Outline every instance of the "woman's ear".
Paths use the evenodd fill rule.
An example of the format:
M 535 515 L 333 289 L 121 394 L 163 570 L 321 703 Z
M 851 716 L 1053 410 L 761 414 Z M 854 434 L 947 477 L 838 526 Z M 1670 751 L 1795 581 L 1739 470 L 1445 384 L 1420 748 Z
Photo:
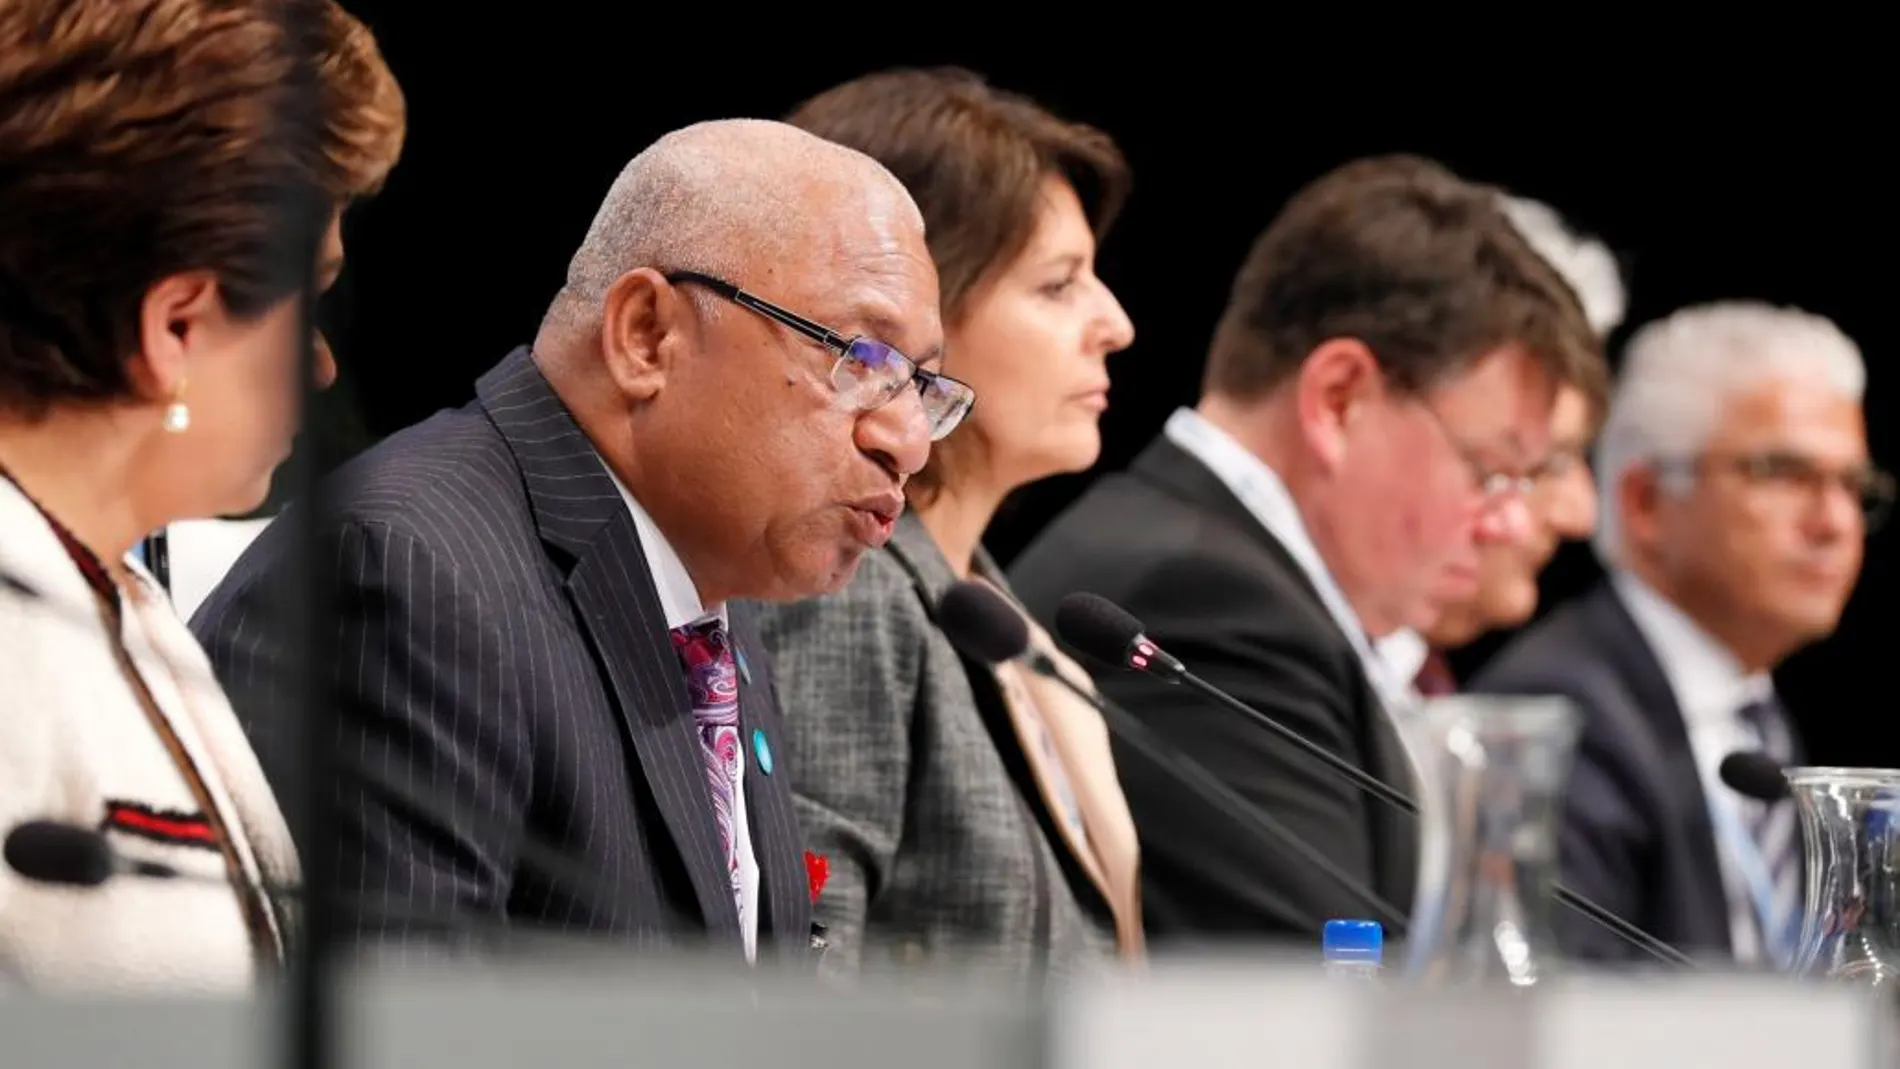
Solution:
M 143 400 L 154 403 L 171 403 L 180 396 L 190 375 L 193 350 L 226 325 L 228 318 L 216 277 L 209 272 L 193 271 L 162 278 L 147 291 L 139 310 L 139 346 L 127 369 L 135 392 Z

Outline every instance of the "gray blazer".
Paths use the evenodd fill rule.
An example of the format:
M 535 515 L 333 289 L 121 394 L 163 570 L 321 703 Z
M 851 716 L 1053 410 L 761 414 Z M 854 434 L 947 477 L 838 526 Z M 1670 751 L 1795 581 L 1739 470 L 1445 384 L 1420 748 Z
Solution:
M 788 726 L 783 764 L 791 774 L 795 809 L 811 850 L 826 857 L 831 877 L 814 907 L 814 919 L 827 927 L 830 945 L 822 968 L 835 973 L 881 970 L 889 966 L 946 965 L 1028 982 L 1069 972 L 1112 951 L 1110 907 L 1057 834 L 1004 710 L 996 676 L 985 667 L 966 663 L 932 622 L 933 606 L 956 577 L 920 520 L 906 512 L 887 547 L 868 554 L 846 588 L 828 597 L 762 608 L 761 632 L 775 659 L 779 697 Z

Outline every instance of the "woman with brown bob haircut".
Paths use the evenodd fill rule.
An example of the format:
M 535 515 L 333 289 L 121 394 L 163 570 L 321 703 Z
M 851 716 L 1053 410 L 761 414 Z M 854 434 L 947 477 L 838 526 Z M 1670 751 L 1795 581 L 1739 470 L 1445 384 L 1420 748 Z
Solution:
M 141 536 L 175 519 L 242 512 L 258 503 L 292 439 L 302 364 L 301 292 L 313 264 L 325 286 L 342 266 L 338 216 L 351 199 L 375 190 L 396 160 L 405 127 L 403 98 L 366 29 L 328 0 L 307 0 L 320 31 L 312 49 L 292 35 L 281 0 L 8 0 L 0 15 L 0 285 L 0 694 L 0 833 L 12 833 L 0 879 L 0 970 L 36 987 L 172 992 L 243 988 L 281 959 L 290 933 L 267 888 L 295 884 L 299 867 L 281 813 L 206 658 L 151 577 L 127 555 Z M 99 832 L 121 858 L 170 866 L 182 879 L 112 878 L 107 859 L 64 848 L 34 821 Z M 334 374 L 326 349 L 319 348 L 318 379 Z
M 1108 384 L 1106 356 L 1131 345 L 1134 328 L 1094 271 L 1095 245 L 1116 216 L 1129 186 L 1125 161 L 1111 139 L 958 70 L 882 72 L 831 89 L 797 108 L 790 122 L 878 159 L 904 183 L 921 209 L 942 289 L 948 372 L 971 384 L 979 399 L 962 428 L 941 443 L 908 489 L 910 506 L 886 547 L 865 557 L 852 582 L 836 595 L 770 610 L 766 624 L 791 733 L 786 756 L 804 830 L 831 873 L 815 912 L 828 931 L 827 968 L 845 972 L 929 963 L 1035 982 L 1097 961 L 1140 956 L 1136 838 L 1098 713 L 1059 684 L 1009 664 L 993 667 L 964 660 L 932 622 L 935 604 L 956 580 L 977 580 L 1008 596 L 1001 571 L 981 548 L 982 534 L 1009 493 L 1040 478 L 1087 469 L 1097 459 Z M 1089 678 L 1031 624 L 1034 644 L 1083 687 Z

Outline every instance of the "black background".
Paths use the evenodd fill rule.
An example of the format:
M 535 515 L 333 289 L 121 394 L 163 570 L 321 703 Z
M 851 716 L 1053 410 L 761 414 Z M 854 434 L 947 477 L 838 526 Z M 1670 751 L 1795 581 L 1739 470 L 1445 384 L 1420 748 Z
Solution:
M 934 33 L 773 36 L 754 26 L 744 49 L 726 39 L 749 15 L 692 12 L 691 29 L 654 23 L 649 9 L 550 3 L 469 19 L 469 5 L 349 2 L 375 31 L 410 100 L 410 141 L 385 193 L 352 213 L 335 340 L 344 375 L 324 449 L 344 452 L 470 397 L 474 378 L 532 333 L 605 189 L 624 162 L 662 132 L 705 118 L 781 116 L 802 98 L 858 74 L 893 65 L 960 64 L 1114 135 L 1130 159 L 1137 185 L 1126 214 L 1101 251 L 1100 270 L 1138 327 L 1137 344 L 1110 362 L 1115 381 L 1100 471 L 1121 467 L 1197 389 L 1203 349 L 1242 253 L 1293 189 L 1357 154 L 1404 150 L 1436 157 L 1460 172 L 1548 202 L 1617 249 L 1630 281 L 1632 325 L 1695 301 L 1754 297 L 1828 314 L 1861 343 L 1870 367 L 1869 426 L 1874 457 L 1893 463 L 1887 354 L 1896 338 L 1887 303 L 1894 222 L 1883 120 L 1846 63 L 1809 75 L 1784 62 L 1714 63 L 1607 53 L 1573 59 L 1503 49 L 1469 60 L 1419 47 L 1402 64 L 1225 41 L 1220 60 L 1185 42 L 1165 55 L 1001 32 L 950 43 Z M 1866 571 L 1837 636 L 1796 656 L 1777 676 L 1818 763 L 1900 765 L 1886 714 L 1893 534 L 1873 536 Z M 990 548 L 1006 561 L 1088 478 L 1073 476 L 1025 490 L 993 527 Z M 1546 599 L 1573 594 L 1598 574 L 1587 548 L 1567 547 L 1546 577 Z M 913 16 L 936 25 L 946 12 L 919 8 Z M 1223 36 L 1217 27 L 1190 27 L 1204 41 Z M 1483 644 L 1461 658 L 1467 668 L 1491 649 Z

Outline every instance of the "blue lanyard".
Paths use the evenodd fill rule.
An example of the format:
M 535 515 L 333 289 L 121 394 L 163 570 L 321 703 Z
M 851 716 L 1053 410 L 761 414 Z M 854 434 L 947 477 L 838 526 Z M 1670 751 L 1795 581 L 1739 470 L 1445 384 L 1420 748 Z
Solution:
M 1773 882 L 1759 845 L 1741 821 L 1734 804 L 1712 796 L 1708 801 L 1712 815 L 1732 848 L 1732 856 L 1740 871 L 1755 909 L 1764 957 L 1772 961 L 1793 948 L 1778 945 L 1787 940 L 1787 933 L 1777 925 Z

